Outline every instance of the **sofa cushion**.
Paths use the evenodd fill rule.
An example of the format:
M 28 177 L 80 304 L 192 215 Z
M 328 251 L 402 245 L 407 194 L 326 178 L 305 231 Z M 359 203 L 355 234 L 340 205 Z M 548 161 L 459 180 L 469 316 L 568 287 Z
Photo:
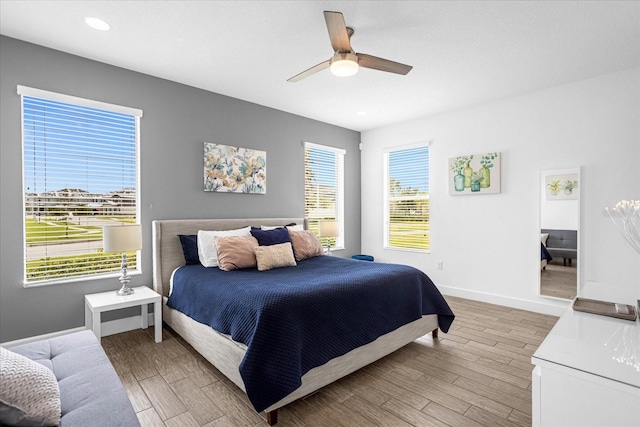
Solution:
M 60 392 L 55 375 L 50 369 L 24 356 L 0 347 L 0 409 L 0 424 L 4 425 L 25 426 L 43 426 L 58 425 L 61 415 L 61 405 Z
M 546 245 L 548 251 L 554 258 L 577 259 L 577 230 L 541 229 L 541 233 L 548 234 Z
M 50 365 L 58 380 L 62 413 L 60 427 L 81 426 L 140 426 L 125 389 L 95 335 L 90 330 L 75 333 L 12 348 L 14 352 L 21 354 L 44 365 Z

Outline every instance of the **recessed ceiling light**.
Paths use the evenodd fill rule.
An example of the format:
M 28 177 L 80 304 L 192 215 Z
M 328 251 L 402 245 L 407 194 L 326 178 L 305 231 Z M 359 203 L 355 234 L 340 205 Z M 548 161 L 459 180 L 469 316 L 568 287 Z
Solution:
M 365 111 L 358 111 L 356 114 L 359 116 L 364 116 L 368 113 Z
M 108 23 L 101 19 L 94 17 L 85 17 L 84 19 L 86 24 L 93 28 L 97 30 L 103 31 L 107 31 L 110 29 L 110 25 Z

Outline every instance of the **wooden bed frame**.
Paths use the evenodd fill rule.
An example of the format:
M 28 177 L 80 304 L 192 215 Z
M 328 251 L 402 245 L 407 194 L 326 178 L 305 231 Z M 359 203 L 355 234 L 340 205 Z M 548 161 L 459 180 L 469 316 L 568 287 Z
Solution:
M 182 313 L 167 306 L 171 277 L 174 270 L 184 264 L 184 256 L 178 234 L 197 234 L 198 230 L 229 230 L 249 226 L 280 226 L 293 223 L 304 224 L 305 230 L 309 226 L 304 218 L 256 218 L 254 219 L 196 219 L 174 220 L 155 220 L 152 225 L 153 275 L 153 289 L 163 296 L 163 320 L 198 352 L 241 389 L 246 392 L 238 367 L 246 351 L 246 346 L 231 339 L 208 326 L 195 321 Z M 268 425 L 274 425 L 277 421 L 277 409 L 311 393 L 389 354 L 429 332 L 437 339 L 438 325 L 437 315 L 427 315 L 378 338 L 374 341 L 349 352 L 307 372 L 302 378 L 302 385 L 292 393 L 265 409 Z

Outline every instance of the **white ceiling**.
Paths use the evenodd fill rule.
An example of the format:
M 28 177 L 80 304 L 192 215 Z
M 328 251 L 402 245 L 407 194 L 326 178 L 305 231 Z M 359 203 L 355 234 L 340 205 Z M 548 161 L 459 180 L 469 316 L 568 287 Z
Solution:
M 640 66 L 640 1 L 629 1 L 201 1 L 24 1 L 0 0 L 0 34 L 107 63 L 359 131 L 499 99 Z M 327 69 L 295 84 L 285 80 L 333 55 L 322 11 L 340 11 L 355 32 L 352 41 L 353 50 L 412 65 L 413 69 L 406 77 L 363 68 L 353 78 L 334 77 Z M 84 16 L 97 16 L 112 25 L 109 32 L 94 31 L 84 23 Z

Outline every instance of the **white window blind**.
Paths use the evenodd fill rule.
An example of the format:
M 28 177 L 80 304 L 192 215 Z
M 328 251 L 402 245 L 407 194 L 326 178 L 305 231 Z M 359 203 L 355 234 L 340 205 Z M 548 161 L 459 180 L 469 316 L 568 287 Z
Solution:
M 429 193 L 429 145 L 421 145 L 407 148 L 389 150 L 384 153 L 385 187 L 385 233 L 384 240 L 385 248 L 428 251 L 430 246 Z
M 345 150 L 327 146 L 305 142 L 305 216 L 309 221 L 309 229 L 319 235 L 319 220 L 335 220 L 339 222 L 340 233 L 339 237 L 330 239 L 332 248 L 344 249 L 344 160 Z M 326 238 L 321 238 L 322 243 L 326 243 Z
M 132 224 L 138 222 L 138 160 L 139 120 L 142 113 L 138 110 L 61 95 L 20 86 L 18 90 L 22 97 L 23 141 L 24 232 L 25 244 L 25 286 L 76 280 L 120 271 L 121 254 L 102 252 L 102 226 L 109 224 Z M 139 268 L 137 252 L 127 253 L 130 273 Z

